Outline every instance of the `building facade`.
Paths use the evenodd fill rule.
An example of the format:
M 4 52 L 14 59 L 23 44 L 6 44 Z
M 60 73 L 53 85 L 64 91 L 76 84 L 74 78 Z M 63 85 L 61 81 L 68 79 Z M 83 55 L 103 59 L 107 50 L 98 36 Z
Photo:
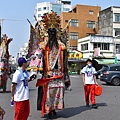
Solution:
M 114 40 L 115 48 L 115 52 L 114 50 L 115 55 L 119 58 L 117 59 L 120 59 L 120 7 L 114 6 L 110 6 L 112 7 L 109 7 L 101 11 L 100 10 L 99 16 L 99 20 L 98 25 L 99 23 L 98 33 L 101 35 L 108 35 L 113 36 Z
M 102 58 L 107 57 L 113 57 L 114 55 L 114 40 L 112 36 L 108 36 L 96 35 L 92 35 L 85 37 L 78 40 L 78 50 L 82 52 L 83 54 L 83 58 L 87 58 L 85 59 L 89 58 L 98 57 L 104 57 Z
M 18 55 L 18 57 L 26 57 L 28 50 L 28 43 L 25 43 L 24 45 L 20 47 Z
M 66 12 L 70 11 L 72 7 L 71 4 L 71 0 L 56 0 L 55 3 L 51 2 L 45 2 L 37 3 L 36 7 L 35 8 L 34 15 L 39 22 L 41 20 L 41 16 L 44 16 L 42 15 L 48 12 L 51 12 L 52 9 L 55 13 L 56 11 L 59 16 L 61 13 L 62 12 Z
M 99 20 L 98 25 L 99 23 L 99 29 L 98 34 L 103 35 L 109 35 L 114 37 L 118 35 L 119 33 L 120 35 L 120 7 L 112 6 L 110 7 L 109 7 L 99 12 Z
M 82 38 L 92 34 L 97 34 L 98 32 L 98 18 L 99 12 L 101 9 L 101 7 L 97 6 L 80 5 L 76 5 L 75 8 L 74 6 L 70 12 L 62 12 L 61 15 L 61 28 L 62 26 L 63 30 L 70 20 L 69 27 L 69 38 L 70 48 L 73 49 L 77 49 L 78 41 L 79 38 Z

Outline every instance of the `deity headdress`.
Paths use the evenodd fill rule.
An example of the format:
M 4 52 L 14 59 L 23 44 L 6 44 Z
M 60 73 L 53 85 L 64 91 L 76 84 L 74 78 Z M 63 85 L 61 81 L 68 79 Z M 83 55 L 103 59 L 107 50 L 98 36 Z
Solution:
M 45 16 L 42 16 L 42 20 L 44 28 L 47 30 L 50 28 L 56 28 L 56 29 L 60 28 L 60 16 L 57 16 L 56 12 L 52 11 L 50 12 L 52 13 L 47 13 L 43 15 Z
M 59 36 L 61 33 L 61 26 L 60 22 L 61 24 L 61 20 L 60 16 L 57 16 L 57 13 L 53 11 L 49 12 L 51 13 L 46 13 L 42 16 L 41 25 L 43 26 L 42 30 L 42 34 L 45 34 L 43 35 L 47 34 L 48 29 L 53 28 L 55 28 L 57 32 L 57 36 Z
M 42 16 L 42 19 L 39 24 L 40 28 L 40 34 L 41 38 L 48 37 L 49 32 L 47 31 L 51 30 L 49 29 L 52 28 L 54 29 L 51 29 L 52 31 L 52 33 L 55 28 L 56 31 L 56 35 L 57 39 L 60 43 L 60 44 L 64 44 L 67 45 L 68 43 L 68 32 L 69 26 L 68 28 L 69 24 L 69 21 L 68 23 L 64 29 L 61 28 L 61 17 L 57 15 L 57 13 L 53 11 L 46 13 Z

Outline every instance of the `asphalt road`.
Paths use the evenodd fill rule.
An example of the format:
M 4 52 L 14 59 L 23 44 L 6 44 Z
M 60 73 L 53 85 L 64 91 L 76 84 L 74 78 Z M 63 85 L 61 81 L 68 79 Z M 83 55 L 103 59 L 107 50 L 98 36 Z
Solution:
M 99 108 L 97 109 L 92 109 L 90 106 L 89 108 L 85 107 L 84 96 L 83 85 L 81 79 L 82 78 L 78 75 L 70 75 L 72 86 L 72 91 L 66 91 L 65 94 L 65 109 L 61 111 L 57 111 L 57 116 L 53 117 L 53 119 L 62 120 L 67 120 L 65 119 L 72 120 L 120 120 L 120 86 L 115 86 L 107 85 L 104 83 L 98 80 L 98 83 L 102 86 L 103 90 L 103 92 L 101 96 L 96 97 L 96 101 L 99 106 Z M 31 81 L 33 82 L 29 83 L 30 93 L 30 99 L 31 111 L 28 120 L 45 120 L 47 116 L 46 114 L 44 118 L 41 118 L 41 112 L 36 110 L 37 92 L 37 88 L 35 87 L 36 81 Z M 13 120 L 13 113 L 14 115 L 13 107 L 10 106 L 10 100 L 11 96 L 10 91 L 11 80 L 8 80 L 7 85 L 7 93 L 4 93 L 0 92 L 0 105 L 5 109 L 6 113 L 4 119 L 5 120 Z

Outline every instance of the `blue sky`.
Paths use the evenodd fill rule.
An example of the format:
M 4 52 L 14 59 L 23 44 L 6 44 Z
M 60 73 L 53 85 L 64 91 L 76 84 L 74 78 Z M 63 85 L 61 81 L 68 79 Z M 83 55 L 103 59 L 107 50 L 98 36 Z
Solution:
M 2 34 L 6 33 L 9 38 L 13 38 L 13 40 L 10 44 L 9 46 L 9 50 L 10 54 L 16 56 L 18 52 L 20 47 L 24 45 L 24 43 L 28 42 L 29 38 L 30 28 L 29 29 L 29 24 L 26 19 L 28 19 L 32 22 L 34 19 L 33 15 L 36 4 L 40 2 L 55 2 L 55 0 L 0 0 L 0 19 L 3 19 L 2 30 Z M 119 0 L 72 0 L 72 6 L 76 5 L 77 4 L 90 5 L 97 6 L 101 6 L 101 9 L 104 9 L 110 6 L 120 6 L 120 4 Z

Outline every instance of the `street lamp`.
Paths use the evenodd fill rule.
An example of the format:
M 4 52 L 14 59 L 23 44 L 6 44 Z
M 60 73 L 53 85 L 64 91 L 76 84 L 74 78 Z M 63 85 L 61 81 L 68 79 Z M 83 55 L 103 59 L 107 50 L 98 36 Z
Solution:
M 115 64 L 119 63 L 118 62 L 116 54 L 116 38 L 120 36 L 120 35 L 118 35 L 114 37 L 114 44 L 115 44 L 114 48 L 115 60 Z

